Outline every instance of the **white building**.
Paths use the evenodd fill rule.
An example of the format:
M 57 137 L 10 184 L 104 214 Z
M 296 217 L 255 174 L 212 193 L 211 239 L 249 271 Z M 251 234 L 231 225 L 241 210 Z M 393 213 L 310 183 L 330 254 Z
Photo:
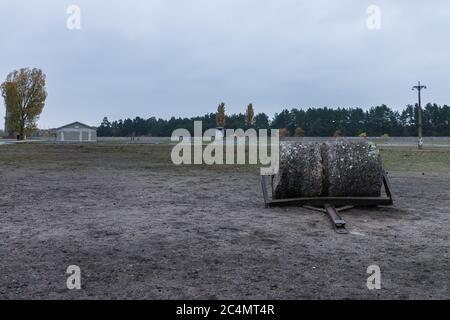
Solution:
M 56 129 L 57 135 L 57 141 L 62 142 L 96 142 L 97 140 L 96 131 L 96 127 L 91 127 L 82 123 L 78 122 L 73 123 L 69 124 Z

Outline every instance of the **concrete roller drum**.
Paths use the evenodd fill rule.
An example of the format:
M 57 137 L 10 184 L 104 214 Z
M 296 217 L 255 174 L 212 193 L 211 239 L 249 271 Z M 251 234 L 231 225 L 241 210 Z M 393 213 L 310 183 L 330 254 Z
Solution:
M 318 197 L 322 196 L 337 197 L 353 196 L 370 197 L 379 197 L 381 193 L 382 181 L 382 164 L 378 149 L 374 144 L 363 141 L 353 141 L 339 140 L 341 141 L 318 143 L 290 142 L 282 143 L 280 147 L 280 163 L 279 172 L 274 176 L 273 185 L 273 199 L 284 199 L 302 197 Z
M 273 198 L 278 199 L 293 198 L 302 196 L 309 197 L 319 196 L 322 191 L 322 172 L 323 172 L 321 151 L 318 144 L 310 143 L 282 143 L 280 146 L 280 165 L 278 173 L 274 176 L 273 185 Z

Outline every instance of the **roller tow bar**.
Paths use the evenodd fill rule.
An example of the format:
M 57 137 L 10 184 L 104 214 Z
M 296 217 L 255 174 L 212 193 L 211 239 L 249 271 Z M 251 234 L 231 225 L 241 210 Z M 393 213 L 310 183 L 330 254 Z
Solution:
M 385 193 L 385 196 L 375 197 L 350 197 L 346 196 L 340 197 L 305 197 L 301 198 L 273 199 L 269 193 L 267 183 L 267 179 L 270 179 L 270 183 L 273 191 L 273 175 L 261 175 L 261 184 L 265 206 L 265 208 L 291 206 L 299 206 L 311 210 L 320 211 L 326 213 L 331 221 L 336 232 L 340 234 L 348 234 L 348 230 L 346 228 L 346 221 L 338 213 L 356 207 L 375 207 L 381 205 L 387 206 L 389 205 L 393 205 L 393 196 L 389 180 L 386 172 L 383 170 L 382 176 Z

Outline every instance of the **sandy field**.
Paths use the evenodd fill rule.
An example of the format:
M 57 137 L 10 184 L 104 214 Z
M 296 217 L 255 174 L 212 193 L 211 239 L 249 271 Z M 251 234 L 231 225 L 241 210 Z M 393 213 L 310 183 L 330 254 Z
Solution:
M 296 207 L 264 209 L 259 180 L 259 172 L 257 166 L 173 166 L 170 161 L 170 145 L 129 145 L 100 143 L 93 145 L 21 144 L 0 146 L 0 299 L 301 299 L 450 299 L 450 148 L 428 148 L 421 152 L 411 148 L 381 148 L 396 199 L 394 208 L 356 209 L 342 213 L 351 234 L 341 235 L 334 232 L 325 214 Z M 77 264 L 81 269 L 82 290 L 69 290 L 66 286 L 66 267 Z M 380 265 L 382 290 L 368 290 L 366 283 L 368 265 Z

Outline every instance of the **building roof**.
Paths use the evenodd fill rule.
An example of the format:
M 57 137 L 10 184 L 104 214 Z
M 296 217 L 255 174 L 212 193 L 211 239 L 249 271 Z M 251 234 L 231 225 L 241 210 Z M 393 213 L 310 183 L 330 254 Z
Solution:
M 71 123 L 60 127 L 55 129 L 56 130 L 64 129 L 64 128 L 73 126 L 74 125 L 78 125 L 82 127 L 94 130 L 96 130 L 96 127 L 92 127 L 77 121 L 72 123 Z

